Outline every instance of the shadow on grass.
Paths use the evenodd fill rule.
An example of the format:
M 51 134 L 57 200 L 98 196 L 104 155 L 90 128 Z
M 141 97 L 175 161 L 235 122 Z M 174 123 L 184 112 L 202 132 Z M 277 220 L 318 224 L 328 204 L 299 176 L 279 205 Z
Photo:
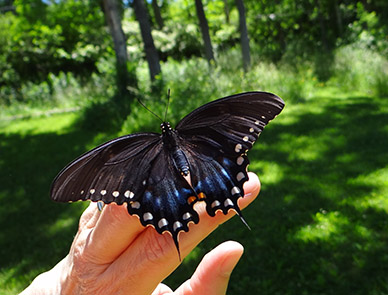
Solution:
M 260 196 L 243 214 L 253 230 L 249 232 L 238 219 L 234 218 L 209 236 L 166 282 L 174 288 L 190 276 L 203 255 L 226 238 L 240 241 L 245 246 L 245 254 L 232 277 L 228 294 L 388 294 L 388 243 L 387 203 L 380 199 L 384 191 L 383 184 L 387 182 L 388 136 L 388 102 L 375 99 L 354 97 L 346 99 L 318 98 L 302 104 L 290 107 L 263 132 L 254 150 L 250 152 L 251 170 L 258 172 L 263 184 Z M 26 285 L 37 273 L 50 268 L 66 254 L 76 231 L 78 219 L 85 205 L 79 204 L 70 205 L 53 203 L 49 199 L 48 193 L 51 181 L 62 167 L 84 151 L 86 146 L 93 141 L 94 133 L 70 128 L 59 135 L 55 133 L 45 133 L 33 135 L 0 134 L 1 153 L 0 164 L 0 227 L 0 274 L 8 273 L 3 283 L 17 289 Z M 145 130 L 152 128 L 148 120 L 143 122 Z
M 254 150 L 250 152 L 251 168 L 261 176 L 262 191 L 258 199 L 243 212 L 252 229 L 250 233 L 236 217 L 222 226 L 201 244 L 201 256 L 227 238 L 241 242 L 245 248 L 245 254 L 233 275 L 228 294 L 388 294 L 388 203 L 380 200 L 386 198 L 384 187 L 388 181 L 388 102 L 369 98 L 356 97 L 344 100 L 338 99 L 317 98 L 310 102 L 297 106 L 290 112 L 285 111 L 262 134 Z M 198 261 L 190 261 L 178 269 L 167 283 L 175 285 L 175 281 L 182 282 L 193 272 Z M 383 171 L 381 180 L 369 181 L 376 171 Z
M 64 257 L 70 246 L 77 227 L 77 222 L 84 205 L 80 204 L 69 205 L 54 203 L 49 198 L 49 191 L 51 182 L 59 171 L 70 160 L 81 154 L 85 149 L 86 144 L 91 141 L 91 135 L 81 131 L 70 131 L 64 134 L 46 133 L 33 135 L 5 134 L 0 134 L 1 157 L 0 162 L 0 177 L 1 181 L 0 196 L 0 224 L 1 228 L 0 237 L 0 262 L 1 272 L 8 272 L 7 277 L 3 277 L 5 287 L 10 283 L 10 287 L 26 285 L 37 273 L 50 268 Z

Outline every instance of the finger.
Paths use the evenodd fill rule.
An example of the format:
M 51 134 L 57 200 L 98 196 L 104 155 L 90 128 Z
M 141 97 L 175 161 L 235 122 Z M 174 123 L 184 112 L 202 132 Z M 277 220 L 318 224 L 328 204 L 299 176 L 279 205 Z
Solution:
M 197 268 L 190 280 L 186 281 L 183 285 L 178 288 L 175 293 L 178 295 L 193 295 L 202 294 L 225 295 L 231 273 L 241 257 L 243 253 L 243 246 L 237 242 L 231 241 L 223 243 L 204 256 L 204 257 Z
M 131 245 L 109 268 L 109 273 L 118 274 L 128 281 L 128 269 L 130 269 L 131 275 L 130 279 L 133 284 L 128 284 L 129 291 L 133 294 L 150 294 L 162 280 L 168 276 L 180 263 L 179 257 L 172 239 L 168 233 L 160 235 L 151 227 L 147 227 L 136 239 Z M 182 258 L 186 255 L 203 239 L 220 224 L 233 216 L 232 212 L 226 216 L 221 213 L 217 213 L 216 217 L 209 217 L 205 210 L 199 211 L 200 221 L 197 225 L 191 224 L 189 233 L 181 233 L 180 239 L 180 243 Z M 241 203 L 241 208 L 245 207 L 254 200 L 260 189 L 260 183 L 256 175 L 250 173 L 250 178 L 245 187 L 246 195 Z
M 97 222 L 86 243 L 84 256 L 93 258 L 93 262 L 97 264 L 109 264 L 125 251 L 128 247 L 145 228 L 140 223 L 138 217 L 129 215 L 125 205 L 118 206 L 115 202 L 104 207 L 103 211 L 101 212 Z
M 80 218 L 79 225 L 79 231 L 89 228 L 91 228 L 95 226 L 100 215 L 100 212 L 98 211 L 95 203 L 91 202 L 87 208 L 83 213 Z
M 162 295 L 173 294 L 173 291 L 166 285 L 162 283 L 160 283 L 151 295 Z

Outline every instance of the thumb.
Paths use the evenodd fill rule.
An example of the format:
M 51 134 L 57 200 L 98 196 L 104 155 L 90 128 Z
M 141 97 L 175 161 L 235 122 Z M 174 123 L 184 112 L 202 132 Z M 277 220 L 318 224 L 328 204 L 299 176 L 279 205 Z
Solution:
M 186 281 L 183 285 L 176 290 L 175 294 L 194 295 L 202 294 L 225 295 L 227 288 L 230 276 L 232 272 L 243 253 L 243 246 L 237 242 L 231 241 L 223 243 L 204 256 L 204 257 L 197 268 L 190 280 Z

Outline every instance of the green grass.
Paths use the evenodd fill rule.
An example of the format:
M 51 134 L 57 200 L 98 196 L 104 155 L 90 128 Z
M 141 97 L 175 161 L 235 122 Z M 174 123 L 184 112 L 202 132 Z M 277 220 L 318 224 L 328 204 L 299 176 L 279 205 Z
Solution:
M 286 107 L 282 114 L 268 126 L 249 155 L 251 161 L 250 170 L 257 172 L 262 180 L 262 190 L 259 197 L 243 214 L 253 230 L 249 232 L 238 219 L 234 218 L 219 228 L 206 239 L 166 282 L 174 288 L 188 278 L 203 255 L 222 241 L 232 239 L 244 244 L 245 254 L 231 277 L 228 294 L 362 294 L 379 295 L 388 293 L 388 98 L 346 95 L 322 90 L 319 95 L 292 102 L 285 97 Z M 50 268 L 66 255 L 77 228 L 78 218 L 85 207 L 84 203 L 58 204 L 50 201 L 48 194 L 51 181 L 64 165 L 86 150 L 120 133 L 154 129 L 155 120 L 141 109 L 135 109 L 117 134 L 96 133 L 78 127 L 79 112 L 0 122 L 0 294 L 14 294 L 23 289 L 39 273 Z M 208 88 L 193 87 L 193 94 L 183 87 L 170 88 L 178 95 L 173 100 L 170 115 L 173 121 L 202 101 L 187 101 L 195 95 L 204 101 L 218 96 L 220 87 L 218 83 L 212 97 Z

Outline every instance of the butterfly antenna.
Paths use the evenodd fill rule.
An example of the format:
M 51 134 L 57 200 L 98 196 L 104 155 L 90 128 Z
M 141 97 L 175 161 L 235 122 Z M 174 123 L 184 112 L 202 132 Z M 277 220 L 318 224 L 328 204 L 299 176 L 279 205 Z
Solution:
M 165 123 L 166 121 L 167 116 L 170 100 L 170 89 L 168 89 L 167 92 L 167 101 L 165 113 L 164 120 Z
M 137 99 L 141 106 L 143 107 L 152 114 L 156 117 L 162 122 L 163 122 L 163 119 L 147 107 L 140 99 L 140 98 L 137 97 Z

